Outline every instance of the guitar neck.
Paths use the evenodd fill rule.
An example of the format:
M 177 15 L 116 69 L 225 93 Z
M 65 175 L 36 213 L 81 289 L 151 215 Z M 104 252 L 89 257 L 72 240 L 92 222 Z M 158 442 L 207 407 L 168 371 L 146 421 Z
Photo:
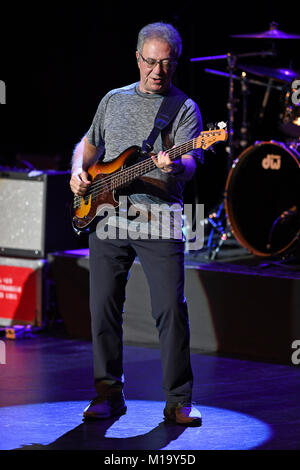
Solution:
M 113 177 L 120 180 L 120 185 L 122 185 L 157 168 L 151 157 L 149 157 L 123 170 Z M 170 160 L 175 160 L 189 151 L 196 148 L 196 139 L 193 139 L 185 143 L 176 147 L 170 149 L 166 151 L 168 153 Z M 116 180 L 117 185 L 115 188 L 119 186 Z
M 168 154 L 171 160 L 175 160 L 181 156 L 185 154 L 196 147 L 196 140 L 198 139 L 193 139 L 189 141 L 184 143 L 184 144 L 178 146 L 170 149 L 166 151 Z M 154 165 L 153 168 L 155 167 L 155 164 L 152 165 Z M 151 158 L 152 164 L 153 162 Z

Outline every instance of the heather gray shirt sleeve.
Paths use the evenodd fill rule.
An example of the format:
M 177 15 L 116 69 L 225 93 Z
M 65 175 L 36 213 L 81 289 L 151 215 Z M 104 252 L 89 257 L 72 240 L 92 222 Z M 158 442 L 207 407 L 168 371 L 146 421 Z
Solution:
M 91 126 L 86 135 L 88 142 L 96 147 L 104 150 L 105 146 L 105 142 L 104 138 L 103 127 L 105 112 L 107 102 L 109 98 L 109 95 L 106 95 L 100 102 L 98 106 L 97 110 L 92 122 Z

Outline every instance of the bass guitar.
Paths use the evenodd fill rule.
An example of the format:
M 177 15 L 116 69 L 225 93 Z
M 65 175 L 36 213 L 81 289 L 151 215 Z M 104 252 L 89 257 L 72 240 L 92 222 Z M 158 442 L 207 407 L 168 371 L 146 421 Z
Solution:
M 74 196 L 71 212 L 73 228 L 78 233 L 88 230 L 97 215 L 97 208 L 107 205 L 115 207 L 119 206 L 117 195 L 118 190 L 125 187 L 136 179 L 156 168 L 150 154 L 143 157 L 141 152 L 141 148 L 137 146 L 132 146 L 127 149 L 116 158 L 108 162 L 96 163 L 89 168 L 88 172 L 91 182 L 84 196 Z M 185 143 L 172 148 L 167 152 L 171 160 L 175 160 L 193 149 L 207 149 L 217 142 L 226 141 L 228 136 L 226 130 L 223 128 L 200 132 L 199 136 Z

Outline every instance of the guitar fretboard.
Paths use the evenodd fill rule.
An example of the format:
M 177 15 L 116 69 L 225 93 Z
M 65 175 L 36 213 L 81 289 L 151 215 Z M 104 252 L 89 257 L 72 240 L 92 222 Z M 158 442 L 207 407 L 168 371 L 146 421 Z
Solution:
M 134 179 L 147 173 L 157 168 L 151 157 L 148 157 L 142 161 L 135 164 L 118 172 L 110 177 L 111 190 L 116 189 L 130 182 Z M 195 143 L 196 139 L 193 139 L 169 150 L 167 150 L 168 155 L 171 160 L 175 160 L 189 151 L 195 148 Z

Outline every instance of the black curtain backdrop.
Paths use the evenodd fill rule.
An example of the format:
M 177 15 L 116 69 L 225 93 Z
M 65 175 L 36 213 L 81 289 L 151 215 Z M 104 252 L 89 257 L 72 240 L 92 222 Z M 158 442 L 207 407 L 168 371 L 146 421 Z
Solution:
M 138 80 L 138 72 L 135 58 L 136 40 L 139 29 L 149 22 L 160 21 L 170 22 L 178 28 L 183 40 L 183 54 L 176 73 L 175 84 L 191 96 L 198 104 L 202 112 L 204 124 L 227 119 L 228 79 L 204 72 L 206 67 L 227 72 L 227 61 L 190 62 L 193 57 L 225 54 L 229 52 L 241 53 L 267 50 L 272 46 L 267 40 L 230 38 L 231 34 L 260 32 L 268 29 L 270 22 L 276 21 L 280 30 L 290 33 L 300 33 L 297 3 L 236 1 L 210 2 L 187 0 L 181 2 L 119 3 L 112 2 L 110 7 L 101 2 L 46 3 L 31 6 L 16 4 L 8 7 L 2 18 L 1 38 L 0 79 L 6 84 L 6 104 L 0 107 L 0 163 L 10 168 L 26 165 L 25 161 L 31 162 L 35 167 L 68 169 L 74 146 L 88 129 L 101 97 L 112 88 L 119 87 Z M 216 147 L 216 155 L 206 151 L 205 166 L 199 169 L 193 183 L 186 189 L 186 199 L 205 203 L 206 211 L 210 210 L 220 199 L 226 179 L 227 157 L 223 143 Z M 272 90 L 264 121 L 259 123 L 257 118 L 266 88 L 259 86 L 250 86 L 248 92 L 248 138 L 251 143 L 259 139 L 282 140 L 277 128 L 278 114 L 282 106 L 282 97 L 280 91 Z M 275 45 L 278 56 L 243 60 L 245 64 L 300 69 L 300 40 L 276 40 Z M 235 82 L 236 111 L 235 132 L 238 138 L 241 123 L 241 91 L 239 82 Z

